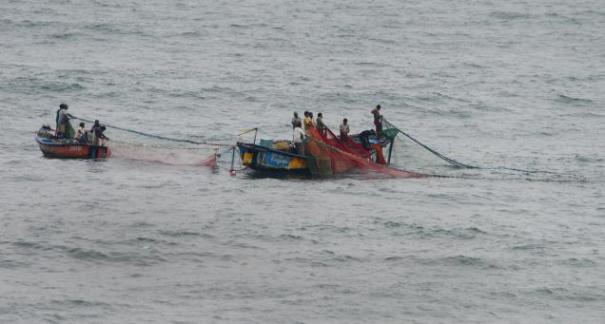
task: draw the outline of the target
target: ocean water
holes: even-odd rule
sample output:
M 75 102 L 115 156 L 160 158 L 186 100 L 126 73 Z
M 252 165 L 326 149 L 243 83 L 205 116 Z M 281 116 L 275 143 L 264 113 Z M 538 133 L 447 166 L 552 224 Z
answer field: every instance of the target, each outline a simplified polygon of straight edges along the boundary
M 233 1 L 3 0 L 0 9 L 0 323 L 603 323 L 605 319 L 605 7 L 601 1 L 394 1 Z M 512 172 L 485 171 L 419 179 L 349 176 L 319 180 L 255 177 L 244 171 L 229 177 L 229 153 L 222 154 L 217 171 L 198 165 L 213 149 L 154 140 L 109 129 L 114 157 L 103 162 L 44 159 L 32 136 L 43 123 L 51 123 L 60 102 L 67 102 L 73 115 L 158 135 L 233 144 L 241 130 L 259 126 L 261 138 L 289 138 L 292 111 L 322 111 L 330 127 L 347 117 L 354 132 L 372 127 L 369 109 L 380 103 L 387 119 L 448 156 L 473 164 L 554 171 L 538 176 Z

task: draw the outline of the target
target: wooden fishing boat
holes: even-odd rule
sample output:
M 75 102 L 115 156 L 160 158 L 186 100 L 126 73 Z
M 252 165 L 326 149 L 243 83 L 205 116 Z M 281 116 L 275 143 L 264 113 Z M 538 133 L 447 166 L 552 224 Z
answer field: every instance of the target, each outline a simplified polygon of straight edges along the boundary
M 312 156 L 313 147 L 316 147 L 315 143 L 307 143 L 306 146 L 307 155 L 300 155 L 294 152 L 293 145 L 290 141 L 282 140 L 261 140 L 259 144 L 238 142 L 237 146 L 239 150 L 242 163 L 245 167 L 268 174 L 291 174 L 314 175 L 322 176 L 326 175 L 317 168 L 330 169 L 328 173 L 332 172 L 330 167 L 325 168 L 326 165 L 332 163 L 332 161 L 325 161 Z M 392 145 L 392 139 L 388 138 L 378 138 L 374 133 L 362 134 L 356 134 L 345 140 L 338 139 L 329 129 L 327 134 L 323 134 L 315 133 L 319 136 L 323 137 L 322 141 L 327 140 L 326 137 L 330 137 L 333 143 L 339 142 L 336 147 L 347 151 L 361 159 L 380 161 L 383 165 L 390 163 L 390 156 Z M 388 147 L 389 157 L 387 161 L 382 154 L 382 148 Z M 343 169 L 350 169 L 355 167 L 354 163 L 348 166 L 341 164 L 337 166 Z
M 111 156 L 111 150 L 106 146 L 101 146 L 89 144 L 83 144 L 71 139 L 56 139 L 50 128 L 46 127 L 42 127 L 35 135 L 35 140 L 38 144 L 41 151 L 46 157 L 59 158 L 74 158 L 87 159 L 106 158 Z
M 298 155 L 285 147 L 276 143 L 284 143 L 284 141 L 261 141 L 261 145 L 250 143 L 246 143 L 238 142 L 237 144 L 243 165 L 257 171 L 270 172 L 285 174 L 294 174 L 311 175 L 307 164 L 308 160 L 307 156 Z

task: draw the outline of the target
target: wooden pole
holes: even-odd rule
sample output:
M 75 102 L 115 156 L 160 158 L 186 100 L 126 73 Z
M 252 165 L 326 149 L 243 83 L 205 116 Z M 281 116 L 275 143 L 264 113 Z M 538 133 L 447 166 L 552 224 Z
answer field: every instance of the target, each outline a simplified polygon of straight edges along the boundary
M 391 139 L 388 155 L 387 165 L 390 165 L 392 153 L 393 146 L 395 138 Z

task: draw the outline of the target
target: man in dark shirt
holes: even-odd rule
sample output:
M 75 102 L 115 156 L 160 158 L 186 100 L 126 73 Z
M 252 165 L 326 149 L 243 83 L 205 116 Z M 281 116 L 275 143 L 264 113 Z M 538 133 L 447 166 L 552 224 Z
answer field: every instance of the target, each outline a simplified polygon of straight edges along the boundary
M 377 137 L 380 137 L 382 133 L 382 116 L 380 112 L 382 106 L 378 105 L 377 104 L 376 108 L 371 111 L 372 115 L 373 113 L 374 120 L 374 124 L 376 129 L 376 133 Z
M 323 115 L 320 111 L 320 113 L 318 113 L 316 121 L 316 126 L 319 132 L 324 135 L 326 134 L 326 126 L 323 122 Z

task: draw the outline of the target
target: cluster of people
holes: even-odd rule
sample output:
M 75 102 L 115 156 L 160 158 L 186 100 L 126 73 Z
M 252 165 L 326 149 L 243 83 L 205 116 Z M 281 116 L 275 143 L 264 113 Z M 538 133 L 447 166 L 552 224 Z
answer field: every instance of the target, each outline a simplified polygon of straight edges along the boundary
M 90 144 L 100 146 L 104 146 L 109 139 L 104 133 L 106 127 L 100 124 L 99 120 L 96 120 L 90 130 L 87 130 L 84 122 L 80 122 L 79 126 L 75 132 L 72 126 L 71 127 L 70 119 L 75 119 L 75 117 L 67 112 L 69 108 L 68 104 L 62 103 L 56 113 L 56 122 L 55 137 L 58 139 L 73 139 L 82 144 Z
M 293 141 L 295 148 L 295 153 L 302 155 L 304 155 L 304 139 L 308 130 L 315 127 L 320 133 L 326 135 L 327 127 L 323 120 L 323 115 L 320 111 L 317 115 L 317 119 L 314 119 L 312 112 L 306 111 L 304 113 L 304 119 L 301 120 L 297 111 L 293 113 L 292 123 L 293 131 Z M 379 137 L 382 133 L 382 126 L 383 118 L 381 114 L 381 106 L 377 105 L 370 113 L 373 115 L 376 135 Z M 340 139 L 348 138 L 350 131 L 347 117 L 346 119 L 345 117 L 339 127 Z
M 316 128 L 320 133 L 325 134 L 327 130 L 327 126 L 323 121 L 323 115 L 321 112 L 317 114 L 317 119 L 314 119 L 312 112 L 305 111 L 303 120 L 300 119 L 297 112 L 295 111 L 291 122 L 293 129 L 296 129 L 297 127 L 302 128 L 304 127 L 305 132 L 303 134 L 309 129 Z M 340 126 L 340 134 L 342 138 L 348 136 L 349 131 L 348 120 L 345 118 Z

